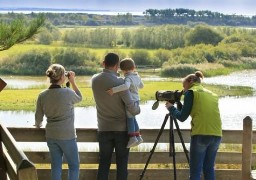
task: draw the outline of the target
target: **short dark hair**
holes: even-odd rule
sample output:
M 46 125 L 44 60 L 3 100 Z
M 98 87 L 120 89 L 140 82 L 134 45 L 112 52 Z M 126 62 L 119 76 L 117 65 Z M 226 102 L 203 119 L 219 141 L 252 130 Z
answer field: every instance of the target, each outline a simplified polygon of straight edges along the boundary
M 119 60 L 120 62 L 119 57 L 117 54 L 113 53 L 109 53 L 105 56 L 104 61 L 105 67 L 113 67 L 118 64 L 119 64 Z

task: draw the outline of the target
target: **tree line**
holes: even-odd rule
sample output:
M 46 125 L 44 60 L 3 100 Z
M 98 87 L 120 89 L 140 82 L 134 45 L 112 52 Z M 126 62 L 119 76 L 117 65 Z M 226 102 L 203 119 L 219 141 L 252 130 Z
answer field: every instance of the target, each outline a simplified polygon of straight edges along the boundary
M 96 73 L 101 64 L 101 57 L 97 54 L 91 52 L 88 47 L 94 46 L 104 48 L 106 52 L 113 51 L 119 54 L 120 58 L 132 57 L 138 66 L 150 66 L 156 68 L 162 68 L 162 76 L 181 76 L 185 74 L 194 72 L 197 68 L 197 64 L 211 64 L 210 67 L 214 65 L 218 64 L 218 69 L 222 69 L 222 73 L 225 68 L 233 69 L 256 68 L 256 30 L 243 28 L 221 27 L 215 27 L 200 25 L 194 27 L 171 25 L 163 25 L 151 27 L 140 27 L 137 29 L 124 29 L 118 33 L 122 36 L 128 30 L 131 36 L 126 40 L 121 40 L 130 45 L 125 47 L 117 43 L 117 39 L 112 39 L 107 36 L 118 37 L 116 29 L 112 28 L 95 29 L 91 30 L 81 28 L 69 30 L 63 34 L 63 43 L 67 48 L 58 48 L 53 51 L 47 50 L 34 50 L 21 54 L 3 59 L 0 64 L 0 73 L 6 74 L 29 75 L 39 75 L 45 73 L 42 71 L 52 63 L 60 63 L 71 69 L 76 70 L 78 75 L 88 75 Z M 91 44 L 87 44 L 87 39 L 92 39 Z M 204 72 L 204 70 L 200 69 L 206 74 L 213 71 Z M 164 32 L 164 28 L 169 29 Z M 93 38 L 89 37 L 93 34 Z M 62 41 L 56 40 L 60 43 Z
M 55 26 L 63 27 L 68 26 L 101 26 L 120 25 L 124 26 L 137 25 L 149 25 L 172 24 L 186 24 L 205 23 L 209 25 L 234 26 L 256 26 L 256 17 L 255 15 L 251 17 L 240 15 L 234 14 L 230 15 L 217 12 L 214 12 L 207 10 L 196 11 L 191 9 L 178 8 L 176 9 L 148 9 L 143 12 L 143 15 L 134 15 L 131 13 L 127 13 L 115 15 L 101 15 L 97 14 L 75 13 L 45 13 L 45 16 L 49 22 Z M 28 18 L 35 17 L 37 13 L 25 14 L 19 14 L 12 12 L 5 14 L 0 14 L 0 19 L 9 21 L 10 19 L 21 18 Z
M 147 9 L 144 13 L 146 16 L 148 21 L 153 23 L 156 24 L 187 24 L 191 23 L 202 22 L 211 25 L 233 26 L 255 26 L 256 24 L 256 16 L 248 17 L 249 16 L 237 15 L 235 14 L 229 15 L 217 12 L 213 12 L 208 10 L 195 11 L 190 9 L 179 8 L 177 9 L 165 9 L 161 10 L 157 9 Z
M 185 25 L 160 25 L 149 27 L 141 26 L 134 28 L 124 28 L 120 29 L 112 27 L 81 28 L 83 27 L 67 29 L 61 32 L 58 28 L 51 26 L 48 27 L 37 36 L 36 42 L 40 44 L 50 44 L 55 41 L 63 42 L 65 45 L 74 46 L 78 46 L 94 48 L 122 48 L 155 49 L 171 49 L 182 48 L 186 46 L 191 46 L 202 43 L 216 45 L 225 38 L 230 38 L 230 36 L 239 40 L 242 37 L 249 37 L 253 40 L 256 34 L 256 30 L 252 29 L 227 27 L 218 27 L 203 25 L 199 25 L 192 27 Z
M 202 64 L 206 63 L 219 64 L 221 68 L 256 68 L 255 60 L 256 54 L 256 30 L 252 28 L 239 28 L 223 26 L 211 26 L 203 24 L 194 26 L 184 25 L 171 25 L 145 26 L 138 26 L 134 28 L 125 27 L 117 28 L 113 26 L 109 27 L 76 27 L 65 29 L 64 30 L 53 25 L 48 20 L 44 27 L 38 26 L 40 33 L 29 43 L 50 45 L 55 43 L 69 48 L 58 49 L 54 51 L 46 50 L 47 51 L 33 50 L 13 57 L 9 57 L 1 60 L 0 67 L 0 73 L 6 74 L 29 75 L 39 75 L 44 72 L 40 72 L 51 63 L 60 63 L 76 71 L 80 75 L 94 74 L 100 66 L 100 62 L 98 60 L 103 58 L 86 50 L 88 48 L 103 48 L 110 51 L 117 51 L 121 58 L 129 56 L 133 58 L 137 65 L 149 65 L 155 67 L 162 67 L 162 74 L 168 76 L 173 74 L 177 75 L 181 72 L 187 72 L 196 70 L 195 64 Z M 75 50 L 76 46 L 84 50 L 79 51 Z M 2 22 L 8 22 L 8 19 L 2 19 Z M 30 18 L 36 16 L 32 13 Z M 120 49 L 125 49 L 125 53 Z M 15 17 L 20 14 L 13 15 Z M 12 23 L 16 21 L 9 21 Z
M 172 49 L 185 46 L 184 35 L 188 32 L 190 28 L 186 26 L 166 25 L 161 25 L 163 26 L 145 27 L 129 28 L 125 28 L 121 30 L 117 30 L 117 29 L 113 27 L 109 27 L 105 28 L 99 27 L 94 29 L 86 28 L 76 28 L 63 32 L 62 36 L 60 36 L 60 40 L 67 44 L 72 44 L 81 45 L 87 47 L 103 47 L 111 48 L 118 47 L 133 48 L 156 49 L 162 48 L 165 49 Z M 42 39 L 38 41 L 42 41 Z

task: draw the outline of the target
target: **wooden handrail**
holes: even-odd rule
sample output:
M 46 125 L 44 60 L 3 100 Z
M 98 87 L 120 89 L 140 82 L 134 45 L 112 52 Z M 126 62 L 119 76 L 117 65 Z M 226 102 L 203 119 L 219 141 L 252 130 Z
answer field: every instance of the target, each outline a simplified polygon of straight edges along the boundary
M 6 173 L 7 169 L 5 161 L 5 157 L 4 155 L 2 143 L 0 143 L 0 179 L 3 180 L 7 180 L 7 175 Z M 2 142 L 2 137 L 1 140 Z M 0 135 L 1 137 L 1 133 Z
M 18 147 L 16 142 L 15 140 L 7 128 L 1 124 L 0 123 L 0 128 L 1 140 L 3 143 L 9 155 L 13 162 L 16 166 L 17 176 L 18 180 L 37 180 L 37 174 L 36 169 L 32 162 L 29 161 L 27 157 L 22 150 Z M 3 154 L 4 153 L 3 148 L 3 146 L 1 150 Z
M 37 129 L 39 128 L 26 128 L 22 127 L 20 128 L 12 127 L 8 128 L 8 129 L 17 142 L 44 142 L 46 141 L 45 136 L 45 129 L 43 128 Z M 76 128 L 77 137 L 77 141 L 80 142 L 97 142 L 97 129 L 95 128 Z M 241 144 L 242 140 L 242 130 L 223 130 L 223 135 L 222 142 L 226 143 L 226 142 L 234 144 Z M 154 141 L 156 137 L 159 132 L 159 129 L 141 129 L 141 133 L 143 137 L 145 143 L 150 142 L 150 143 Z M 164 143 L 168 143 L 169 141 L 169 130 L 165 128 L 159 142 Z M 185 142 L 189 142 L 190 140 L 190 136 L 191 130 L 189 129 L 182 129 L 182 135 Z M 180 141 L 178 137 L 179 136 L 175 134 L 175 142 L 179 142 Z M 255 143 L 256 145 L 256 143 L 255 139 L 253 143 Z
M 28 180 L 45 179 L 50 179 L 50 169 L 39 168 L 37 171 L 31 161 L 38 165 L 39 164 L 45 164 L 49 165 L 50 161 L 50 155 L 48 151 L 32 152 L 34 151 L 23 152 L 17 147 L 16 142 L 45 142 L 45 129 L 29 128 L 6 128 L 1 126 L 0 130 L 1 139 L 10 157 L 2 156 L 6 163 L 3 167 L 7 169 L 9 177 L 12 179 Z M 224 151 L 218 152 L 216 163 L 219 164 L 238 164 L 238 168 L 224 169 L 218 168 L 216 171 L 216 177 L 228 179 L 251 179 L 251 167 L 252 163 L 256 163 L 256 153 L 252 154 L 252 145 L 256 143 L 256 131 L 252 131 L 252 119 L 246 116 L 243 120 L 243 130 L 223 130 L 223 136 L 222 143 L 227 144 L 242 145 L 242 151 L 234 151 L 228 152 Z M 174 170 L 167 168 L 155 168 L 159 164 L 170 164 L 171 160 L 168 155 L 168 151 L 158 151 L 160 152 L 155 152 L 151 162 L 154 168 L 148 170 L 146 174 L 147 178 L 159 178 L 165 180 L 172 176 Z M 82 163 L 95 168 L 82 168 L 80 174 L 82 179 L 95 179 L 97 169 L 93 166 L 98 163 L 98 151 L 81 151 L 79 153 L 81 165 Z M 129 179 L 137 179 L 142 170 L 144 164 L 148 157 L 149 150 L 143 151 L 131 151 L 129 159 L 129 164 L 131 167 L 129 170 Z M 77 128 L 78 142 L 85 143 L 97 142 L 97 128 Z M 153 143 L 160 129 L 140 129 L 145 143 Z M 163 133 L 158 143 L 169 143 L 169 129 L 164 129 Z M 177 161 L 178 163 L 182 164 L 186 163 L 184 152 L 178 149 L 176 153 Z M 188 178 L 189 170 L 187 167 L 178 169 L 179 179 Z M 185 143 L 189 143 L 190 139 L 190 129 L 182 129 L 181 131 Z M 15 162 L 17 169 L 17 173 L 11 169 L 11 161 Z M 110 175 L 111 179 L 115 179 L 116 170 L 112 169 Z M 0 157 L 0 179 L 7 180 L 2 178 L 1 177 L 1 155 Z M 68 173 L 65 168 L 63 171 L 64 177 Z M 179 139 L 175 139 L 175 143 L 181 143 Z M 112 163 L 115 164 L 115 159 L 114 157 Z M 178 138 L 178 134 L 174 136 Z M 12 160 L 5 160 L 8 158 Z M 115 153 L 113 155 L 115 158 Z

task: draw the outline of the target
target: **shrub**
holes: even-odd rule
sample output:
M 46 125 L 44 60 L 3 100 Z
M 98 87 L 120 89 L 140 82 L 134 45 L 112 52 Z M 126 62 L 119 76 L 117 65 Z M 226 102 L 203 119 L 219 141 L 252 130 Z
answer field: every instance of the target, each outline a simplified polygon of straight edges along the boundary
M 80 51 L 78 51 L 74 49 L 61 49 L 56 51 L 55 53 L 53 62 L 56 63 L 62 64 L 65 68 L 65 69 L 75 71 L 77 75 L 91 75 L 97 72 L 97 59 L 96 55 L 92 53 L 88 50 Z
M 132 52 L 131 51 L 130 57 L 131 55 L 131 58 L 135 61 L 136 65 L 152 65 L 152 60 L 148 51 L 144 50 L 136 50 Z
M 98 69 L 96 67 L 82 66 L 69 66 L 67 67 L 66 68 L 66 69 L 74 71 L 76 74 L 77 75 L 92 75 L 98 72 Z
M 190 31 L 186 34 L 185 39 L 186 45 L 194 45 L 203 43 L 204 44 L 209 44 L 216 45 L 220 42 L 222 41 L 223 37 L 222 35 L 216 32 L 211 28 L 207 26 L 198 25 L 200 26 L 196 26 L 195 29 L 194 29 Z
M 159 62 L 161 66 L 165 61 L 166 63 L 169 59 L 171 54 L 169 50 L 161 49 L 157 50 L 154 54 L 155 58 L 153 59 L 157 59 L 161 62 Z
M 32 50 L 24 54 L 17 56 L 12 59 L 8 59 L 8 61 L 5 60 L 1 65 L 0 72 L 8 74 L 19 75 L 44 75 L 46 70 L 49 66 L 51 62 L 51 56 L 49 52 L 47 51 Z
M 186 65 L 174 65 L 176 66 L 172 66 L 164 68 L 161 72 L 161 76 L 168 77 L 184 77 L 189 74 L 193 73 L 198 70 L 198 69 L 192 66 Z
M 84 61 L 83 59 L 78 52 L 73 49 L 61 49 L 54 57 L 54 63 L 58 63 L 63 65 L 64 66 L 68 66 L 75 65 L 79 66 L 84 65 Z
M 42 44 L 47 45 L 51 44 L 53 40 L 53 36 L 47 31 L 43 31 L 45 32 L 40 32 L 42 33 L 38 34 L 38 39 L 37 40 L 39 44 Z

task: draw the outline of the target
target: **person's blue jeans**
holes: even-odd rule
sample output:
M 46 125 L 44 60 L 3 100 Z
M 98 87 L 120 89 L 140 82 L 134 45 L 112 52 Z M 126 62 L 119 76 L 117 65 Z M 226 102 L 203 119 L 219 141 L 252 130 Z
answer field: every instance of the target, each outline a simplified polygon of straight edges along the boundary
M 54 180 L 61 180 L 62 172 L 62 167 L 63 155 L 64 155 L 67 161 L 69 169 L 68 172 L 68 180 L 78 180 L 79 178 L 79 156 L 77 144 L 76 139 L 66 140 L 59 140 L 51 139 L 47 138 L 47 144 L 50 152 L 51 160 L 51 179 Z
M 137 122 L 135 116 L 133 117 L 127 117 L 127 124 L 128 134 L 132 134 L 139 131 L 139 127 Z
M 207 180 L 215 180 L 215 175 L 214 168 L 215 160 L 219 146 L 221 142 L 221 137 L 217 136 L 203 135 L 195 135 L 191 137 L 190 150 L 190 180 L 200 180 L 201 178 L 201 173 L 203 169 L 204 179 Z
M 97 176 L 97 180 L 108 180 L 109 171 L 111 163 L 112 154 L 115 149 L 116 156 L 116 160 L 117 170 L 116 180 L 126 180 L 128 175 L 128 169 L 127 171 L 129 152 L 129 148 L 126 147 L 129 139 L 128 135 L 126 131 L 119 131 L 121 132 L 115 131 L 106 131 L 102 132 L 98 132 L 99 150 L 99 166 Z
M 126 111 L 127 119 L 127 124 L 128 134 L 131 134 L 139 131 L 139 127 L 137 122 L 135 116 L 133 115 L 128 111 Z

